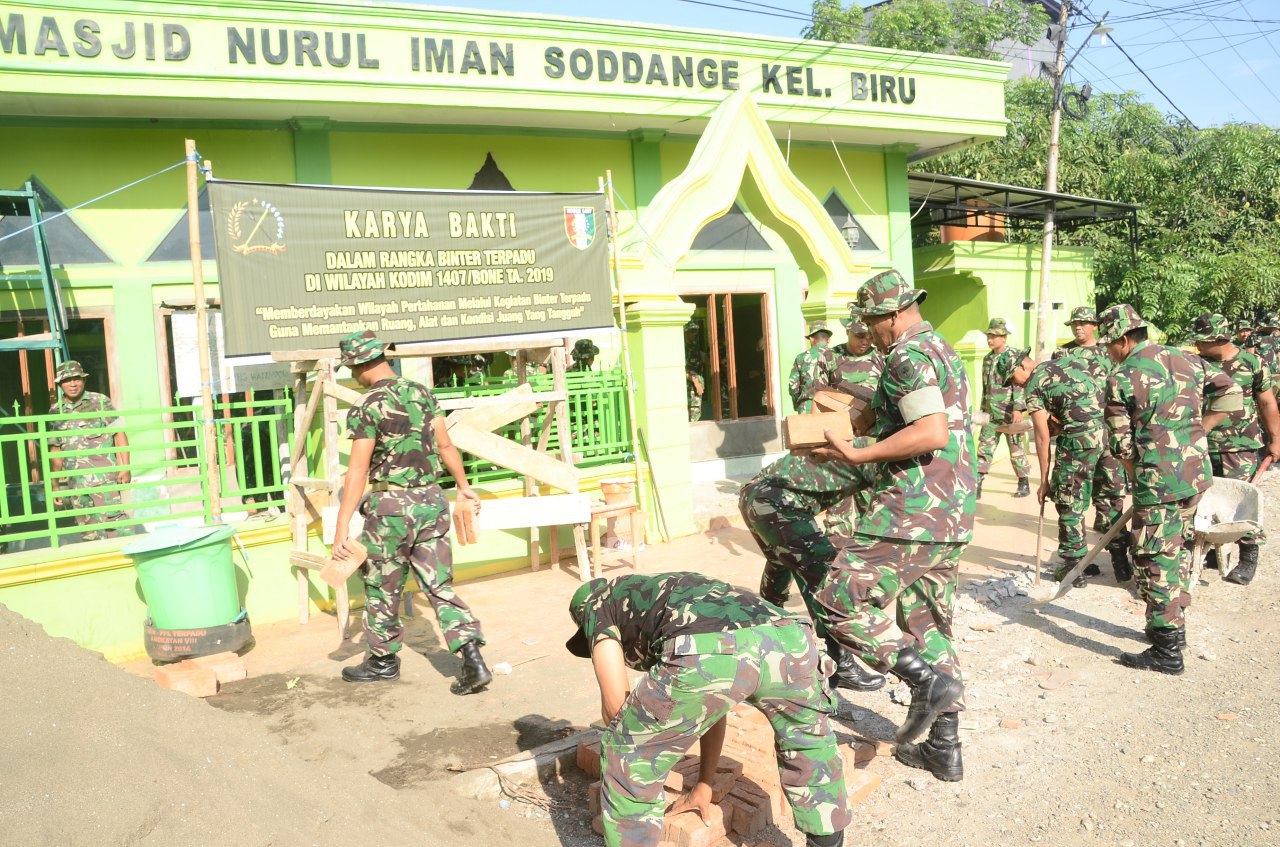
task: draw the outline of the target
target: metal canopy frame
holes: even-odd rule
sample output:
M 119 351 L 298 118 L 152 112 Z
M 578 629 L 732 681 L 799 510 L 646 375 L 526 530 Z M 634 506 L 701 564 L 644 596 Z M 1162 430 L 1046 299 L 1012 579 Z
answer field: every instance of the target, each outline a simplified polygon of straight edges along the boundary
M 28 350 L 59 350 L 62 362 L 70 358 L 66 338 L 66 321 L 57 281 L 53 275 L 46 240 L 38 195 L 32 182 L 27 180 L 23 190 L 0 190 L 0 216 L 8 215 L 29 217 L 32 226 L 30 231 L 34 240 L 39 271 L 32 273 L 0 273 L 0 281 L 41 281 L 49 331 L 0 341 L 0 352 Z
M 1127 221 L 1131 243 L 1137 244 L 1137 205 L 965 178 L 920 172 L 908 173 L 908 194 L 913 217 L 926 209 L 929 214 L 921 219 L 929 225 L 977 225 L 980 218 L 995 214 L 1014 219 L 1043 221 L 1047 214 L 1054 213 L 1057 227 L 1070 229 L 1118 220 Z

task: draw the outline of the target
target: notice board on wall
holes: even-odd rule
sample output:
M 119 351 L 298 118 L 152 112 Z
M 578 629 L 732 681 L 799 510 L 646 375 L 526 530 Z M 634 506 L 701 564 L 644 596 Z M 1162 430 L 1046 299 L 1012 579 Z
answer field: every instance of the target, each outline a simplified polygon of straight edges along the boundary
M 438 191 L 269 184 L 213 180 L 207 183 L 214 228 L 226 355 L 239 356 L 290 350 L 336 347 L 343 335 L 368 329 L 387 342 L 443 341 L 547 332 L 564 335 L 613 326 L 604 195 L 513 192 Z

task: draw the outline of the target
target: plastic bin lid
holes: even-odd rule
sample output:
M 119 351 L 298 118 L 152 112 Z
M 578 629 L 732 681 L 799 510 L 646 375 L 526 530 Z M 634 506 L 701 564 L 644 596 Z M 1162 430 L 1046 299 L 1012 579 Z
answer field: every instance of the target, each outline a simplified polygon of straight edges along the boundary
M 124 547 L 121 552 L 126 555 L 133 556 L 157 553 L 190 545 L 195 545 L 201 542 L 215 540 L 214 536 L 229 537 L 233 532 L 233 528 L 226 525 L 215 525 L 200 527 L 164 527 L 144 535 Z

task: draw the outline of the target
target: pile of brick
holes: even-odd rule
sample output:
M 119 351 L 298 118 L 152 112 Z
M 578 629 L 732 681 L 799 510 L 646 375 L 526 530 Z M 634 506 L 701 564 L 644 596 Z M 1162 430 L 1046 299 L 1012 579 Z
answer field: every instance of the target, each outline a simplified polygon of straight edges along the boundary
M 774 734 L 765 716 L 753 707 L 742 703 L 729 714 L 724 746 L 713 783 L 712 810 L 709 827 L 693 812 L 665 817 L 662 847 L 715 847 L 754 838 L 776 821 L 788 821 L 791 813 L 781 786 L 774 751 Z M 862 802 L 878 788 L 881 779 L 865 767 L 879 756 L 892 755 L 892 744 L 856 737 L 853 744 L 840 746 L 845 760 L 845 776 L 851 804 Z M 600 813 L 601 768 L 599 740 L 578 744 L 577 766 L 598 781 L 590 784 L 588 801 L 595 831 L 602 833 Z M 681 758 L 663 785 L 668 806 L 699 778 L 700 757 L 691 753 Z
M 153 676 L 160 687 L 183 692 L 191 696 L 202 698 L 217 695 L 220 685 L 245 679 L 247 671 L 243 658 L 233 652 L 226 652 L 213 655 L 189 659 L 177 663 L 158 666 Z

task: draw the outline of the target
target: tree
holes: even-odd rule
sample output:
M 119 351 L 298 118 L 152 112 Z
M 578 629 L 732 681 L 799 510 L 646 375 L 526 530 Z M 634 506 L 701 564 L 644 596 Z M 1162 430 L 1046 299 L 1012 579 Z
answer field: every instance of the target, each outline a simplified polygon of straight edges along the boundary
M 1123 94 L 1094 94 L 1083 119 L 1063 123 L 1059 188 L 1063 192 L 1139 205 L 1139 233 L 1136 257 L 1123 224 L 1104 224 L 1059 233 L 1059 244 L 1094 247 L 1099 307 L 1126 301 L 1174 336 L 1184 333 L 1196 316 L 1206 311 L 1253 317 L 1259 309 L 1274 308 L 1280 293 L 1280 132 L 1259 125 L 1233 125 L 1201 130 L 1163 114 L 1131 92 Z M 928 167 L 939 172 L 1017 185 L 1041 185 L 1047 155 L 1052 87 L 1045 81 L 1025 80 L 1007 85 L 1006 109 L 1009 125 L 1005 139 L 966 149 L 934 161 Z M 1035 244 L 1041 232 L 1037 225 L 1014 224 L 1011 239 Z
M 880 9 L 868 19 L 863 9 L 857 4 L 843 5 L 837 0 L 815 0 L 811 9 L 811 23 L 802 33 L 804 37 L 845 43 L 864 43 L 877 47 L 935 53 L 946 53 L 975 58 L 995 59 L 994 45 L 1000 42 L 1034 43 L 1045 30 L 1048 19 L 1040 3 L 1028 3 L 1023 0 L 991 0 L 990 4 L 966 0 L 897 0 Z

